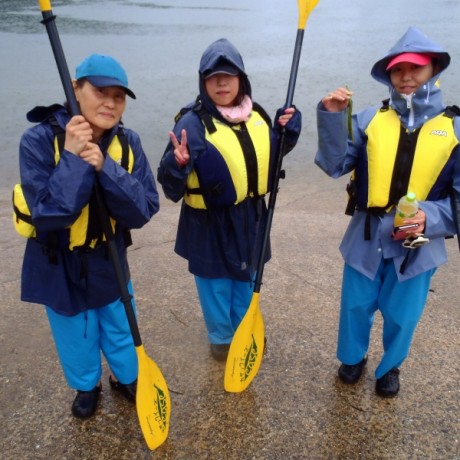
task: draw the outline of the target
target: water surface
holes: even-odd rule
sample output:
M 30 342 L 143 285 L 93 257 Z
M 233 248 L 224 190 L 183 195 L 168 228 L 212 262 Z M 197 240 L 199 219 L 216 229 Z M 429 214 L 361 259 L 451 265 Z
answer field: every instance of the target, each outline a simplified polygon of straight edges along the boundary
M 272 0 L 238 0 L 230 2 L 219 0 L 69 0 L 52 2 L 53 10 L 71 74 L 82 59 L 92 52 L 111 54 L 119 59 L 127 69 L 131 86 L 139 99 L 130 101 L 123 121 L 140 133 L 146 152 L 155 170 L 167 140 L 167 133 L 179 108 L 195 98 L 197 90 L 197 68 L 202 51 L 213 41 L 222 37 L 230 39 L 240 50 L 252 83 L 254 98 L 272 114 L 285 101 L 297 25 L 297 2 Z M 321 96 L 338 85 L 347 84 L 355 91 L 355 108 L 376 103 L 386 97 L 386 88 L 370 79 L 369 72 L 374 61 L 386 52 L 410 25 L 416 25 L 448 49 L 452 57 L 452 63 L 442 80 L 447 102 L 459 104 L 460 86 L 458 76 L 460 65 L 457 28 L 460 17 L 460 3 L 456 0 L 390 0 L 385 2 L 321 0 L 308 18 L 294 101 L 304 114 L 304 128 L 301 141 L 289 161 L 299 163 L 298 173 L 302 174 L 310 167 L 315 143 L 314 108 Z M 10 186 L 18 179 L 17 153 L 20 136 L 29 125 L 25 117 L 26 112 L 36 105 L 46 105 L 62 101 L 64 97 L 49 42 L 37 2 L 28 0 L 9 1 L 0 0 L 0 72 L 1 128 L 2 138 L 0 184 L 9 197 Z

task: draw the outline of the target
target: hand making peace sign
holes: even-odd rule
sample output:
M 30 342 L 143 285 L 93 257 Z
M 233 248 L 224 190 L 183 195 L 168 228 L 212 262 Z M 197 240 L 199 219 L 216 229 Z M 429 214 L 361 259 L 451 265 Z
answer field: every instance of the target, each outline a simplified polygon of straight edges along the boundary
M 190 155 L 188 151 L 187 144 L 187 134 L 185 129 L 182 129 L 181 134 L 181 139 L 180 144 L 173 131 L 169 132 L 170 139 L 174 148 L 174 155 L 177 162 L 180 167 L 184 167 L 190 160 Z

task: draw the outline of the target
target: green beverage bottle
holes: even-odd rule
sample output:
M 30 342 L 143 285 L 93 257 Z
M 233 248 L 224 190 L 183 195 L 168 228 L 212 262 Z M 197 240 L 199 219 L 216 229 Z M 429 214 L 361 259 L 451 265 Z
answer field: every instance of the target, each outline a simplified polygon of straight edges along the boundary
M 404 219 L 412 218 L 417 214 L 418 210 L 418 204 L 415 193 L 409 192 L 400 199 L 398 204 L 396 210 L 394 225 L 396 227 L 403 225 Z

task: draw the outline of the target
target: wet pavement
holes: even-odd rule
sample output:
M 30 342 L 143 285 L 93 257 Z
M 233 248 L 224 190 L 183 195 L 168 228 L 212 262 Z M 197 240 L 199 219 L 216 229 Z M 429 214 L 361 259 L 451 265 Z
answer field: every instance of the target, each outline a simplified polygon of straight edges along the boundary
M 170 431 L 167 441 L 155 451 L 149 451 L 140 432 L 135 408 L 109 389 L 107 367 L 104 372 L 102 397 L 95 417 L 84 422 L 74 419 L 69 410 L 75 394 L 65 385 L 43 308 L 19 302 L 19 270 L 24 242 L 19 236 L 3 249 L 1 283 L 3 292 L 0 308 L 2 438 L 1 450 L 5 459 L 201 459 L 253 460 L 298 459 L 459 459 L 459 283 L 460 257 L 455 239 L 448 242 L 450 262 L 439 270 L 434 279 L 425 312 L 416 333 L 410 355 L 401 369 L 401 392 L 395 399 L 385 400 L 375 394 L 373 373 L 381 353 L 381 320 L 376 319 L 367 367 L 360 382 L 352 387 L 341 384 L 336 376 L 335 346 L 342 263 L 337 248 L 348 219 L 343 213 L 343 204 L 333 198 L 343 192 L 343 183 L 325 178 L 313 168 L 302 182 L 285 161 L 288 178 L 281 185 L 273 227 L 273 260 L 266 266 L 260 300 L 267 332 L 268 350 L 258 374 L 247 390 L 239 394 L 225 393 L 223 386 L 224 364 L 214 361 L 210 355 L 194 285 L 183 261 L 172 253 L 179 207 L 164 201 L 161 213 L 143 229 L 134 232 L 134 246 L 129 251 L 138 309 L 140 331 L 148 355 L 158 364 L 170 388 L 172 407 Z M 0 220 L 3 231 L 10 223 L 10 209 L 2 202 Z

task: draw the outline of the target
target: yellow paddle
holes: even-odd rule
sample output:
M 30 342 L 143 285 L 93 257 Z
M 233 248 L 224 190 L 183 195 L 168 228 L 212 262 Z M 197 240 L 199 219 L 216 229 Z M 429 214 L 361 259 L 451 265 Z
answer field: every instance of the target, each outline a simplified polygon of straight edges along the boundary
M 229 392 L 240 392 L 246 389 L 258 372 L 262 361 L 264 345 L 264 323 L 259 304 L 259 296 L 264 267 L 264 256 L 267 248 L 281 173 L 282 160 L 286 150 L 285 139 L 285 130 L 283 129 L 280 139 L 272 189 L 270 194 L 268 206 L 267 223 L 259 256 L 254 291 L 249 308 L 235 332 L 229 351 L 227 359 L 224 380 L 224 389 Z M 320 0 L 298 0 L 299 20 L 285 107 L 292 106 L 294 92 L 305 26 L 309 14 Z
M 153 360 L 148 357 L 143 347 L 131 299 L 122 267 L 107 209 L 100 190 L 97 179 L 95 185 L 95 191 L 100 219 L 107 242 L 109 255 L 112 262 L 121 294 L 121 299 L 124 305 L 137 354 L 138 362 L 138 376 L 136 398 L 137 412 L 141 429 L 148 447 L 153 450 L 162 444 L 167 438 L 169 429 L 171 402 L 166 382 L 160 370 Z M 68 104 L 72 115 L 80 114 L 80 110 L 74 93 L 69 72 L 65 58 L 49 0 L 38 0 L 43 18 L 42 22 L 46 27 Z

